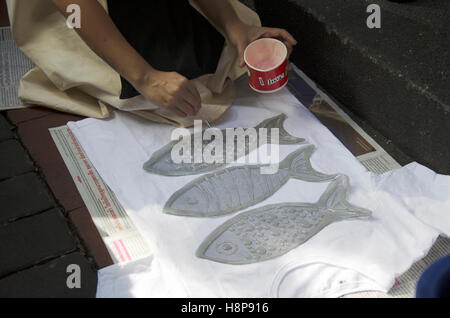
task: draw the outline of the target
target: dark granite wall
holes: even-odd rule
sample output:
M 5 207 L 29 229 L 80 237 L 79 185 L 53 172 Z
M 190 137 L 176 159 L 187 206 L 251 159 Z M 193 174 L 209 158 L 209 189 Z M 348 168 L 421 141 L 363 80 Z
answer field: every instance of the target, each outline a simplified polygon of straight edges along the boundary
M 276 1 L 254 0 L 255 7 L 264 25 L 285 28 L 295 36 L 299 43 L 290 59 L 350 111 L 368 123 L 413 159 L 441 173 L 450 174 L 450 83 L 449 79 L 450 63 L 450 0 L 417 0 L 408 4 L 398 4 L 380 0 L 363 1 L 329 0 L 280 0 Z M 369 29 L 366 25 L 366 8 L 369 3 L 378 3 L 381 7 L 381 29 Z

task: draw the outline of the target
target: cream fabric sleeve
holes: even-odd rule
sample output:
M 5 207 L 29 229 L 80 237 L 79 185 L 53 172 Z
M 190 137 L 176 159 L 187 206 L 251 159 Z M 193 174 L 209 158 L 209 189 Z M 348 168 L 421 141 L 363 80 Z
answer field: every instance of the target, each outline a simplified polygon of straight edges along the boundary
M 181 118 L 162 109 L 141 96 L 123 100 L 120 99 L 121 83 L 119 74 L 91 50 L 74 30 L 67 27 L 65 19 L 50 0 L 7 0 L 8 10 L 14 39 L 19 48 L 37 65 L 21 79 L 19 97 L 24 103 L 39 105 L 71 113 L 97 118 L 108 118 L 111 114 L 111 107 L 125 111 L 129 111 L 153 121 L 187 127 L 192 125 L 195 119 L 206 119 L 213 123 L 229 108 L 235 96 L 235 89 L 232 81 L 244 73 L 246 69 L 240 67 L 235 48 L 226 39 L 216 72 L 193 80 L 199 91 L 202 98 L 202 109 L 196 118 Z M 246 23 L 252 25 L 261 25 L 257 14 L 236 0 L 230 0 L 238 15 Z M 107 0 L 97 0 L 106 9 L 107 11 Z M 191 5 L 201 12 L 190 0 Z

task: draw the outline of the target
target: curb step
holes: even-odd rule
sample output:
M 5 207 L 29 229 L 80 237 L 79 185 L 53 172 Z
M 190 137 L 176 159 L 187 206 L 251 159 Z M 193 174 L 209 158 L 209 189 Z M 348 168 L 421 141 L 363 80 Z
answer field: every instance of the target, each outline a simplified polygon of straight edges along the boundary
M 425 0 L 399 4 L 382 0 L 358 1 L 332 0 L 279 0 L 276 6 L 267 1 L 255 0 L 253 4 L 264 25 L 284 28 L 294 35 L 299 42 L 291 58 L 294 63 L 357 117 L 361 119 L 389 140 L 403 152 L 414 160 L 429 167 L 439 173 L 450 174 L 450 92 L 448 88 L 450 73 L 450 28 L 445 21 L 450 13 L 450 2 Z M 369 3 L 380 4 L 382 17 L 381 29 L 369 29 L 366 25 L 366 9 Z

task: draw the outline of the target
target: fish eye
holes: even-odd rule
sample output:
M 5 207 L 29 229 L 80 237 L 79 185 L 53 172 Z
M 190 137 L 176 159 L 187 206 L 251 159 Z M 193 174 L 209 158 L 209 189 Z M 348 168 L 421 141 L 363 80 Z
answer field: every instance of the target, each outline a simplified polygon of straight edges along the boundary
M 219 254 L 226 255 L 231 255 L 236 253 L 238 249 L 238 247 L 235 243 L 227 241 L 226 242 L 222 242 L 217 244 L 216 246 L 216 250 Z
M 190 205 L 195 205 L 199 203 L 199 200 L 198 202 L 197 198 L 190 196 L 186 198 L 186 203 Z

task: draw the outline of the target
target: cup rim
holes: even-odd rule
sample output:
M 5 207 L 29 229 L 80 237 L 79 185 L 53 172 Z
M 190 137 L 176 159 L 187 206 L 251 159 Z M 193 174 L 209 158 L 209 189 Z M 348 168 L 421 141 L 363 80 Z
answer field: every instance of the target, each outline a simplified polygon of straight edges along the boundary
M 260 72 L 268 72 L 273 70 L 277 68 L 285 62 L 287 58 L 287 54 L 288 52 L 287 48 L 285 44 L 279 40 L 274 38 L 261 38 L 259 39 L 254 41 L 247 45 L 246 49 L 244 51 L 244 60 L 247 66 L 249 66 L 253 69 Z M 267 40 L 279 42 L 281 44 L 284 49 L 284 59 L 279 63 L 275 66 L 269 69 L 265 69 L 265 70 L 257 68 L 248 63 L 246 56 L 247 51 L 251 45 L 252 46 L 255 43 L 259 41 L 267 41 Z

